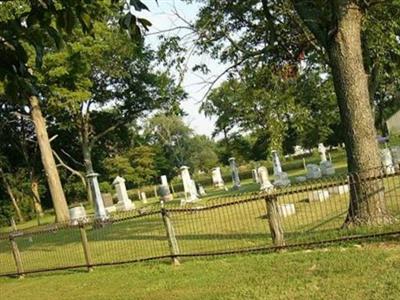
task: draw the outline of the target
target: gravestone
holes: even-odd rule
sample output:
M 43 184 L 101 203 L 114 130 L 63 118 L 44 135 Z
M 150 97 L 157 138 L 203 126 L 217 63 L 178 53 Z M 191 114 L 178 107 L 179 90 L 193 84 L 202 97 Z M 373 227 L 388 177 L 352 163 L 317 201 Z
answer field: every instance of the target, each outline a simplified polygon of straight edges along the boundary
M 116 211 L 116 207 L 114 205 L 112 195 L 109 193 L 102 193 L 102 198 L 104 203 L 105 209 L 107 213 L 112 213 Z
M 260 167 L 259 167 L 257 171 L 260 185 L 260 190 L 266 191 L 267 190 L 272 190 L 274 187 L 270 181 L 268 175 L 268 171 L 266 167 L 262 166 Z
M 82 205 L 75 207 L 69 209 L 70 221 L 71 225 L 77 225 L 80 223 L 86 223 L 89 221 L 84 207 Z
M 335 169 L 332 164 L 331 161 L 325 160 L 327 161 L 321 161 L 320 164 L 321 175 L 324 176 L 330 176 L 335 174 Z
M 236 165 L 235 159 L 234 157 L 230 157 L 229 160 L 231 171 L 233 185 L 233 189 L 240 189 L 240 180 L 237 166 Z
M 199 185 L 198 190 L 200 196 L 206 196 L 206 192 L 203 186 L 201 185 Z
M 172 199 L 172 195 L 171 194 L 168 186 L 161 184 L 158 188 L 158 194 L 160 198 L 161 201 L 170 201 Z
M 279 214 L 283 217 L 286 217 L 292 215 L 296 213 L 295 207 L 293 203 L 289 203 L 287 204 L 283 204 L 278 206 L 278 210 Z
M 212 170 L 212 179 L 214 187 L 220 188 L 224 188 L 225 184 L 224 185 L 224 180 L 223 180 L 221 172 L 219 167 L 217 167 Z
M 398 146 L 393 146 L 395 147 L 391 147 L 391 153 L 394 167 L 396 168 L 394 169 L 399 169 L 400 167 L 400 147 Z
M 307 177 L 305 176 L 297 176 L 295 179 L 297 183 L 302 183 L 306 181 L 307 179 Z
M 347 184 L 343 184 L 345 185 L 340 185 L 332 187 L 329 187 L 328 190 L 329 193 L 341 195 L 345 194 L 349 192 L 349 185 Z
M 173 200 L 173 196 L 170 191 L 168 180 L 166 175 L 162 175 L 161 178 L 161 185 L 164 186 L 163 192 L 165 193 L 161 196 L 162 200 L 166 201 L 170 201 Z
M 291 183 L 290 178 L 289 180 L 288 175 L 286 172 L 282 172 L 275 175 L 275 179 L 273 185 L 277 187 L 286 187 L 290 185 Z
M 318 179 L 322 177 L 322 175 L 321 170 L 319 166 L 314 164 L 309 164 L 305 167 L 307 167 L 307 173 L 306 175 L 307 179 Z
M 140 199 L 141 198 L 142 203 L 147 204 L 147 197 L 145 192 L 141 192 L 140 195 L 141 195 Z
M 272 150 L 272 154 L 273 170 L 275 177 L 278 174 L 283 172 L 282 169 L 280 160 L 278 154 L 276 150 Z
M 329 197 L 329 191 L 326 189 L 322 189 L 320 190 L 312 191 L 308 192 L 308 198 L 309 202 L 322 202 L 328 199 Z
M 386 174 L 393 174 L 395 173 L 395 169 L 393 163 L 392 156 L 390 150 L 391 149 L 386 148 L 385 149 L 381 149 L 380 152 L 381 162 L 383 167 Z
M 126 188 L 125 183 L 125 179 L 119 176 L 117 176 L 114 180 L 112 184 L 113 184 L 116 190 L 117 194 L 118 201 L 116 205 L 115 206 L 118 211 L 127 211 L 135 209 L 135 206 L 133 202 L 129 199 Z
M 86 175 L 87 179 L 88 177 L 89 184 L 94 202 L 95 206 L 95 218 L 99 220 L 104 220 L 108 219 L 108 216 L 105 208 L 100 189 L 97 177 L 98 177 L 99 174 L 93 172 Z
M 326 152 L 326 147 L 322 144 L 324 143 L 319 143 L 318 146 L 318 151 L 320 154 L 321 162 L 323 162 L 327 161 Z
M 260 183 L 260 181 L 258 171 L 257 169 L 252 169 L 252 178 L 255 183 Z
M 198 200 L 198 195 L 196 187 L 194 182 L 191 178 L 190 176 L 189 169 L 187 166 L 182 166 L 181 169 L 181 176 L 183 183 L 184 188 L 185 200 L 187 202 L 192 202 Z

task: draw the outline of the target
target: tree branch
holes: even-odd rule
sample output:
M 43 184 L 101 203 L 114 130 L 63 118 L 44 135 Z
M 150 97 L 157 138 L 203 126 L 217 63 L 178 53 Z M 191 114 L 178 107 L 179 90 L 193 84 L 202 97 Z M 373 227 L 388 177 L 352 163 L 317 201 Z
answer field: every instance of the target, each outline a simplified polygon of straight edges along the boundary
M 81 180 L 83 185 L 84 185 L 85 189 L 87 188 L 87 184 L 86 179 L 82 173 L 74 169 L 66 164 L 57 153 L 53 150 L 52 149 L 53 154 L 58 161 L 59 163 L 56 167 L 61 166 L 68 170 L 69 171 L 74 175 L 78 176 Z

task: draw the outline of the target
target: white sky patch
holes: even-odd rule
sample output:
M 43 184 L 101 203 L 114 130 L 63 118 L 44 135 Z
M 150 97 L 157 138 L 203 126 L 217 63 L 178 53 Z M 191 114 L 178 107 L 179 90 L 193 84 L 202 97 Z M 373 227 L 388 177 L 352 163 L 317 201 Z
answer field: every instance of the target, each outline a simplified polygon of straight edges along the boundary
M 223 72 L 226 67 L 218 62 L 205 55 L 200 56 L 192 55 L 189 60 L 188 66 L 188 70 L 183 80 L 182 84 L 185 90 L 188 94 L 188 100 L 184 101 L 181 106 L 188 115 L 184 120 L 197 134 L 204 134 L 210 137 L 214 129 L 215 118 L 208 118 L 198 111 L 209 86 L 204 83 L 204 78 L 210 80 L 214 77 Z M 148 19 L 152 24 L 148 34 L 151 34 L 146 37 L 146 43 L 154 49 L 160 44 L 158 35 L 153 33 L 160 32 L 166 37 L 176 35 L 183 37 L 190 32 L 186 29 L 182 29 L 166 32 L 165 31 L 175 27 L 185 26 L 185 23 L 176 16 L 174 10 L 178 11 L 179 15 L 190 21 L 194 21 L 199 10 L 199 5 L 196 3 L 192 4 L 188 4 L 178 0 L 159 0 L 157 5 L 155 0 L 147 0 L 143 2 L 149 7 L 149 11 L 136 12 L 136 15 Z M 192 67 L 198 64 L 206 64 L 210 70 L 210 74 L 204 75 L 191 71 Z M 189 50 L 193 45 L 189 42 L 185 45 Z M 214 87 L 223 81 L 223 76 Z

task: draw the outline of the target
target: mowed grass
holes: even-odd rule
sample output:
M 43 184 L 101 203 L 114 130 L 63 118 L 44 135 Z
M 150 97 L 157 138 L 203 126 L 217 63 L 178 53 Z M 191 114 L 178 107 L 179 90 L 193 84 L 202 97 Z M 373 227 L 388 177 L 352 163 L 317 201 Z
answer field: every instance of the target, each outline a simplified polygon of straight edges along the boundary
M 265 201 L 261 196 L 258 200 L 202 211 L 171 212 L 170 216 L 175 232 L 181 254 L 209 253 L 272 246 L 272 240 L 266 216 L 267 210 Z M 122 221 L 97 228 L 87 227 L 87 233 L 93 264 L 99 264 L 170 255 L 165 228 L 161 217 L 158 213 Z M 281 219 L 287 244 L 321 241 L 357 234 L 368 234 L 395 231 L 399 229 L 399 224 L 386 227 L 348 229 L 338 230 L 344 221 L 349 201 L 348 193 L 340 195 L 332 193 L 330 197 L 321 202 L 306 202 L 308 191 L 277 197 L 280 205 L 290 203 L 294 204 L 297 213 Z M 24 268 L 27 271 L 85 264 L 80 237 L 79 228 L 66 228 L 43 234 L 34 234 L 16 238 L 21 254 Z M 400 177 L 392 177 L 385 180 L 387 206 L 394 217 L 400 218 Z M 8 240 L 2 240 L 0 244 L 0 273 L 16 272 Z M 200 207 L 227 202 L 240 201 L 254 195 L 243 194 L 238 196 L 203 200 L 193 205 Z M 249 189 L 255 185 L 249 183 Z
M 32 275 L 22 279 L 8 278 L 0 278 L 0 293 L 2 299 L 28 299 L 32 300 L 63 299 L 238 299 L 399 299 L 400 291 L 400 246 L 397 242 L 357 245 L 348 245 L 324 249 L 268 254 L 256 254 L 185 261 L 179 266 L 172 266 L 168 263 L 151 262 L 109 267 L 96 268 L 93 272 L 87 273 L 83 270 L 75 270 Z

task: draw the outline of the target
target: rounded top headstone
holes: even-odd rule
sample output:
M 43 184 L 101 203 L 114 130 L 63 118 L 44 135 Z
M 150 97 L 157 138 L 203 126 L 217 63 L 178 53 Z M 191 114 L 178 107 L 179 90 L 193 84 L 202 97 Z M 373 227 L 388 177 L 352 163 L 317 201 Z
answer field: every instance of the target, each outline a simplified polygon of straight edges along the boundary
M 189 169 L 189 167 L 185 166 L 181 166 L 180 169 L 182 170 Z
M 234 157 L 230 157 L 228 160 L 228 161 L 232 161 L 236 159 Z

